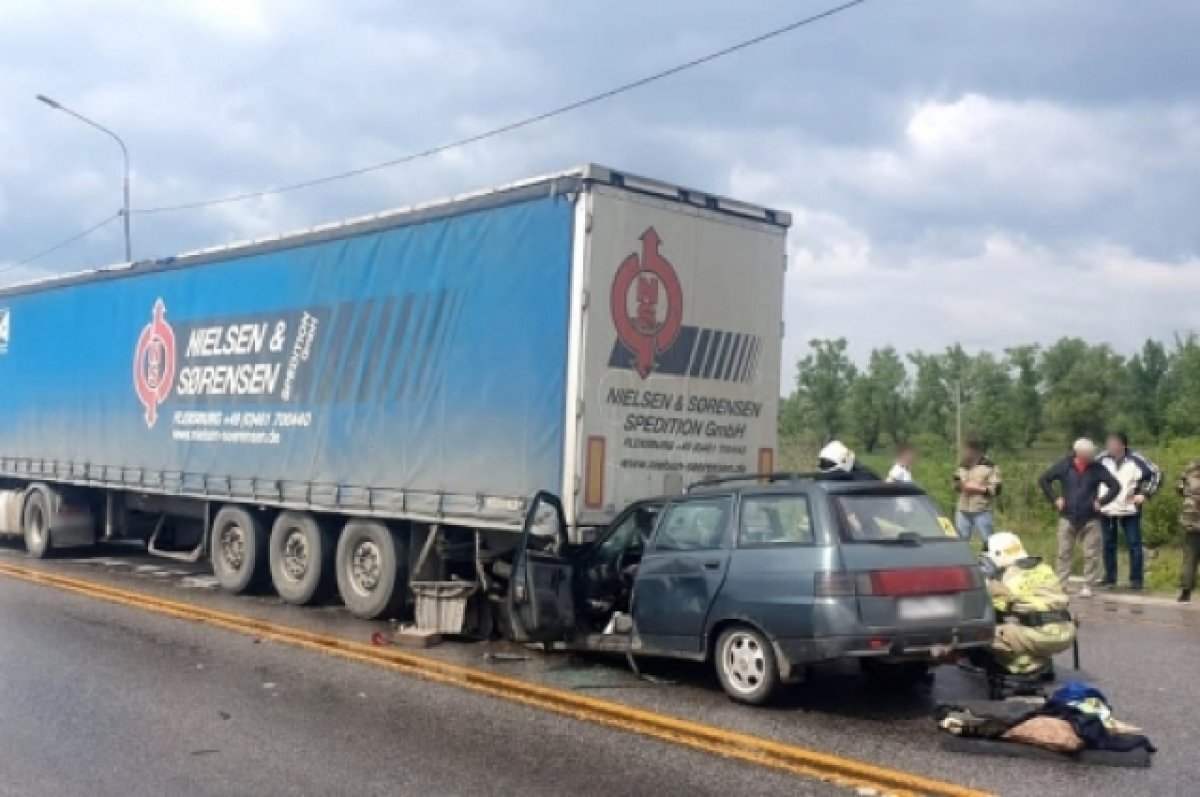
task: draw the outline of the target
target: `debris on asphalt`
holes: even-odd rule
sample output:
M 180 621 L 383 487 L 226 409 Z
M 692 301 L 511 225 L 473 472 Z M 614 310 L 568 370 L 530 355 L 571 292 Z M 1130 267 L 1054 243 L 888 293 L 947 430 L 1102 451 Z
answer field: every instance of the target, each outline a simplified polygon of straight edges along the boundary
M 263 689 L 272 690 L 276 688 L 276 683 L 267 681 L 269 682 L 263 682 L 262 687 Z
M 642 672 L 637 674 L 640 679 L 653 685 L 676 685 L 678 681 L 671 679 L 667 679 Z
M 481 654 L 484 661 L 507 662 L 515 662 L 528 661 L 531 657 L 527 654 L 488 651 Z
M 397 626 L 395 631 L 391 635 L 380 632 L 374 632 L 371 636 L 371 644 L 378 646 L 394 646 L 420 648 L 426 648 L 435 646 L 441 643 L 443 639 L 442 635 L 434 630 L 420 629 L 412 625 Z
M 223 720 L 230 720 L 232 715 L 228 712 L 224 711 L 218 711 L 218 716 Z

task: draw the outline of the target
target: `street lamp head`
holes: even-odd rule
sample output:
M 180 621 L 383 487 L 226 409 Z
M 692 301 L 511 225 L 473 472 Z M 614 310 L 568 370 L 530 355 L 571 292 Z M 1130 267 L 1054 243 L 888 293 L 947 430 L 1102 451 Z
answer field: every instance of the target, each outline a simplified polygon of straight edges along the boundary
M 120 147 L 124 159 L 123 204 L 120 216 L 124 219 L 125 242 L 125 255 L 127 261 L 132 262 L 130 235 L 129 164 L 129 153 L 124 141 L 113 131 L 73 110 L 42 94 L 37 94 L 36 99 L 49 107 L 63 112 L 75 118 L 81 122 L 102 132 L 113 139 Z

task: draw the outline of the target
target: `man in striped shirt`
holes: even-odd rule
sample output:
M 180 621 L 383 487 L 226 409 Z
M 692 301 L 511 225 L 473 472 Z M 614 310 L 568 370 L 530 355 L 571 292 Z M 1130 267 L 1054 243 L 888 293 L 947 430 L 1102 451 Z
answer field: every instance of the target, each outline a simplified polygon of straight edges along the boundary
M 1142 509 L 1144 502 L 1154 495 L 1161 485 L 1162 473 L 1156 464 L 1141 454 L 1129 448 L 1127 435 L 1119 432 L 1108 435 L 1105 453 L 1098 459 L 1120 483 L 1121 490 L 1116 498 L 1103 507 L 1102 512 L 1105 577 L 1102 586 L 1113 587 L 1117 584 L 1118 570 L 1117 555 L 1119 531 L 1124 531 L 1130 559 L 1130 587 L 1135 591 L 1143 588 L 1144 568 L 1142 541 Z M 1107 490 L 1101 490 L 1100 498 L 1104 498 Z

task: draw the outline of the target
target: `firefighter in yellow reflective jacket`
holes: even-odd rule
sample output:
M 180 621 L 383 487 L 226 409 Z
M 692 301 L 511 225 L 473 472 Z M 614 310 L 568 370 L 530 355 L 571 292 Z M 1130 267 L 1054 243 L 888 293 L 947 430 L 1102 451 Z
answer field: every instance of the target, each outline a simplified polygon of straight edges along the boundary
M 1007 672 L 1017 675 L 1031 674 L 1047 670 L 1051 665 L 1053 656 L 1070 648 L 1075 638 L 1076 626 L 1068 611 L 1069 601 L 1053 569 L 1039 558 L 1029 556 L 1017 535 L 1007 532 L 993 534 L 987 544 L 986 557 L 992 566 L 987 583 L 997 618 L 997 626 L 991 652 L 996 663 Z

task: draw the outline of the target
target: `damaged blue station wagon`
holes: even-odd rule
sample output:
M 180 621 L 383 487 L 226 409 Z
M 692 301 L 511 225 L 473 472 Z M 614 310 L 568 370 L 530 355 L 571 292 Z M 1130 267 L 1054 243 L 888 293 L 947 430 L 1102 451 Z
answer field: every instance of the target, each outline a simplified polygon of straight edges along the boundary
M 780 684 L 802 680 L 809 665 L 849 658 L 860 660 L 866 673 L 905 681 L 923 677 L 932 663 L 953 651 L 989 645 L 995 623 L 982 574 L 969 548 L 923 490 L 915 486 L 838 479 L 822 475 L 774 474 L 701 482 L 682 495 L 633 503 L 589 545 L 570 551 L 560 502 L 545 492 L 534 499 L 513 567 L 503 613 L 507 635 L 516 641 L 554 643 L 554 647 L 711 661 L 726 692 L 735 700 L 756 705 L 769 701 Z

